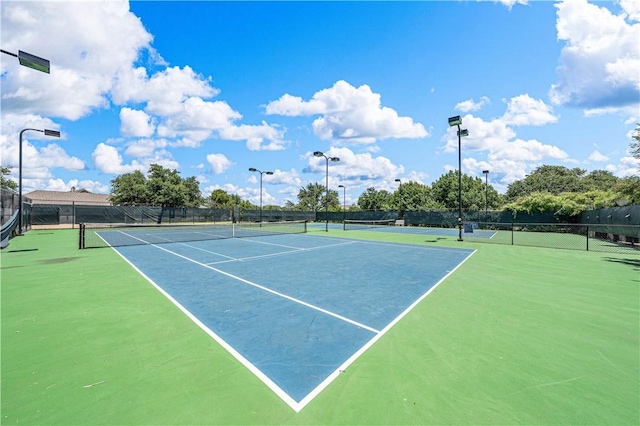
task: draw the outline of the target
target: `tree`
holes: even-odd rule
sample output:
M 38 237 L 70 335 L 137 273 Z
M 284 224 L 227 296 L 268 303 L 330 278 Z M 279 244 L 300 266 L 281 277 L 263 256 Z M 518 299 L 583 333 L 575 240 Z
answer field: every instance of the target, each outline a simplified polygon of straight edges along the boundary
M 487 207 L 491 209 L 499 208 L 501 202 L 500 197 L 496 190 L 490 185 L 485 189 L 485 182 L 479 177 L 473 177 L 463 174 L 461 179 L 462 209 L 466 211 L 476 211 L 485 209 L 485 192 L 487 200 Z M 432 184 L 432 195 L 435 202 L 447 209 L 458 209 L 458 178 L 457 171 L 450 171 Z
M 207 201 L 210 208 L 222 209 L 229 208 L 233 208 L 237 204 L 235 199 L 224 190 L 222 189 L 215 189 L 211 194 Z
M 112 188 L 111 193 L 111 199 L 114 204 L 133 205 L 149 205 L 167 207 L 198 207 L 201 203 L 201 194 L 198 182 L 194 176 L 186 179 L 181 178 L 178 171 L 167 169 L 157 164 L 152 164 L 149 169 L 147 179 L 140 170 L 118 176 L 111 181 Z
M 421 183 L 410 181 L 409 183 L 401 183 L 393 195 L 393 208 L 400 211 L 401 217 L 405 211 L 422 211 L 439 209 L 443 208 L 443 205 L 435 201 L 430 187 Z
M 582 184 L 586 190 L 598 190 L 605 191 L 609 190 L 614 187 L 619 179 L 610 172 L 603 170 L 595 170 L 586 175 L 582 180 Z
M 359 197 L 357 203 L 359 208 L 363 210 L 386 210 L 390 208 L 392 201 L 392 196 L 388 191 L 384 190 L 378 191 L 373 187 L 368 187 Z
M 630 143 L 630 148 L 632 156 L 637 160 L 640 161 L 640 124 L 637 124 L 636 133 L 636 134 L 632 136 L 632 140 L 633 139 Z M 640 172 L 640 164 L 638 168 Z
M 513 201 L 520 197 L 536 192 L 547 192 L 551 194 L 557 195 L 564 192 L 580 192 L 584 190 L 585 186 L 582 180 L 587 170 L 577 168 L 569 169 L 563 166 L 544 165 L 537 168 L 528 175 L 522 181 L 517 181 L 509 185 L 505 197 L 509 201 Z
M 0 166 L 0 186 L 3 188 L 7 189 L 14 190 L 14 191 L 18 189 L 18 184 L 12 180 L 11 180 L 5 177 L 11 173 L 11 169 L 10 167 Z
M 301 210 L 313 211 L 315 212 L 322 209 L 323 206 L 322 201 L 323 195 L 325 191 L 325 187 L 317 183 L 310 183 L 305 188 L 301 188 L 297 196 L 298 200 L 298 205 Z
M 150 204 L 150 200 L 148 194 L 147 182 L 145 177 L 141 171 L 137 170 L 136 171 L 118 176 L 111 181 L 111 186 L 112 186 L 110 199 L 113 204 L 120 205 L 146 205 Z
M 640 204 L 640 177 L 636 176 L 631 176 L 625 178 L 619 179 L 613 189 L 619 196 L 619 200 L 625 204 Z

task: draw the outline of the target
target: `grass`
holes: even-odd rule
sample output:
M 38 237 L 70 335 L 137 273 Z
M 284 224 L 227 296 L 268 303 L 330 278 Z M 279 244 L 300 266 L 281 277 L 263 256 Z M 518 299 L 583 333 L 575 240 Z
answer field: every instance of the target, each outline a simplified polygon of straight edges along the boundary
M 634 254 L 613 254 L 475 243 L 418 235 L 350 231 L 347 237 L 418 244 L 477 248 L 477 252 L 304 409 L 297 414 L 184 315 L 111 249 L 77 250 L 76 230 L 30 231 L 1 252 L 1 424 L 499 424 L 640 424 L 640 258 Z M 328 236 L 341 237 L 342 231 L 330 230 Z

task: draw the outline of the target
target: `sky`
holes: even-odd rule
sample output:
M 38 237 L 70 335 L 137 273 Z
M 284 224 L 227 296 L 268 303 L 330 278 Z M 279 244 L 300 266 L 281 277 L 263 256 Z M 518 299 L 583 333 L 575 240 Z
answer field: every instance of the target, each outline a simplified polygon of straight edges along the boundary
M 541 165 L 609 171 L 620 178 L 637 174 L 639 165 L 628 150 L 640 117 L 640 2 L 633 0 L 594 2 L 585 0 L 547 1 L 530 0 L 386 2 L 56 1 L 1 1 L 1 49 L 15 53 L 21 50 L 50 60 L 50 75 L 21 66 L 15 57 L 1 55 L 0 165 L 12 167 L 10 178 L 18 182 L 19 132 L 26 128 L 60 130 L 60 140 L 32 130 L 23 134 L 23 193 L 39 190 L 69 191 L 73 187 L 108 195 L 114 177 L 139 170 L 146 174 L 151 163 L 178 170 L 183 178 L 195 176 L 205 197 L 218 188 L 258 204 L 262 177 L 263 205 L 296 202 L 298 192 L 312 182 L 324 185 L 328 170 L 329 186 L 352 205 L 369 186 L 394 192 L 400 182 L 415 181 L 430 185 L 446 172 L 458 169 L 458 128 L 448 126 L 448 118 L 459 114 L 470 135 L 461 139 L 461 172 L 484 179 L 483 170 L 489 170 L 488 183 L 501 193 Z M 341 160 L 335 163 L 313 155 L 314 150 Z M 251 167 L 274 175 L 248 171 Z

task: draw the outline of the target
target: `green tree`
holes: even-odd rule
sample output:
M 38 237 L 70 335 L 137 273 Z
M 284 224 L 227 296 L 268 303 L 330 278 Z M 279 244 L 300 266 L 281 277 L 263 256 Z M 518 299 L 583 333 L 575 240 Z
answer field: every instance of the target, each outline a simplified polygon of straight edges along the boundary
M 185 207 L 192 207 L 196 208 L 201 206 L 203 202 L 202 194 L 200 190 L 199 183 L 196 178 L 196 177 L 192 176 L 184 179 L 182 183 L 185 189 L 186 193 L 186 199 Z
M 222 189 L 215 189 L 211 194 L 207 201 L 208 206 L 211 208 L 222 209 L 229 208 L 233 208 L 237 204 L 239 204 L 238 200 L 234 199 L 234 197 Z
M 157 164 L 152 164 L 149 169 L 147 179 L 141 171 L 136 171 L 118 176 L 111 181 L 111 199 L 114 204 L 133 205 L 147 205 L 167 207 L 196 207 L 200 205 L 202 200 L 198 182 L 194 176 L 186 179 L 181 178 L 178 171 L 165 168 Z
M 547 192 L 551 194 L 557 195 L 564 192 L 580 192 L 584 190 L 585 186 L 582 179 L 587 170 L 577 168 L 569 169 L 563 166 L 544 165 L 537 168 L 529 174 L 521 181 L 517 181 L 509 185 L 505 197 L 508 202 L 514 201 L 519 197 L 531 194 L 535 192 Z
M 598 190 L 605 191 L 609 190 L 615 186 L 619 179 L 610 172 L 603 170 L 595 170 L 586 175 L 582 180 L 582 184 L 586 190 Z
M 11 173 L 11 169 L 10 167 L 0 166 L 0 186 L 3 188 L 7 189 L 14 190 L 14 191 L 18 189 L 18 184 L 12 180 L 9 179 L 5 176 L 7 176 Z
M 630 148 L 632 156 L 637 160 L 640 161 L 640 124 L 637 124 L 636 133 L 636 134 L 632 136 L 632 140 L 633 139 L 630 143 Z M 640 171 L 640 166 L 639 164 L 638 170 Z
M 485 182 L 479 177 L 473 177 L 463 174 L 461 180 L 462 209 L 466 211 L 485 210 L 485 194 L 486 194 L 488 209 L 495 209 L 499 207 L 501 203 L 501 198 L 495 189 L 490 184 L 485 188 Z M 434 182 L 431 189 L 434 201 L 445 208 L 450 209 L 458 209 L 458 178 L 457 171 L 449 171 Z
M 149 205 L 150 202 L 147 185 L 147 181 L 144 175 L 141 171 L 137 170 L 136 171 L 118 176 L 111 181 L 111 194 L 110 199 L 113 204 L 120 205 Z
M 640 177 L 636 176 L 631 176 L 625 178 L 619 179 L 613 189 L 619 197 L 617 201 L 621 204 L 640 204 Z
M 309 183 L 305 188 L 301 188 L 297 196 L 298 200 L 298 205 L 301 210 L 312 211 L 316 212 L 323 209 L 324 205 L 323 203 L 323 199 L 325 191 L 325 187 L 323 185 L 316 183 Z
M 384 190 L 378 191 L 373 187 L 368 187 L 359 197 L 357 201 L 358 207 L 363 210 L 386 210 L 390 208 L 392 201 L 392 196 L 388 191 Z
M 416 182 L 411 181 L 407 183 L 401 183 L 393 195 L 393 200 L 392 204 L 394 209 L 398 210 L 402 216 L 405 211 L 418 211 L 435 210 L 444 208 L 444 205 L 435 201 L 432 193 L 432 189 L 429 186 Z

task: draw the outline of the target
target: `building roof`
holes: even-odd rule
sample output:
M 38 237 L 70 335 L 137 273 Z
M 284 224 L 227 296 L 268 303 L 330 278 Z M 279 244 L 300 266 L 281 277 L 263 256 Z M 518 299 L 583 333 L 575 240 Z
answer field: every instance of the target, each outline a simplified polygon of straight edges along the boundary
M 78 189 L 72 188 L 72 190 L 67 192 L 61 191 L 53 191 L 37 190 L 24 195 L 25 197 L 31 199 L 33 204 L 68 204 L 89 205 L 111 205 L 109 200 L 110 196 L 109 194 L 95 194 L 90 192 L 85 189 Z

